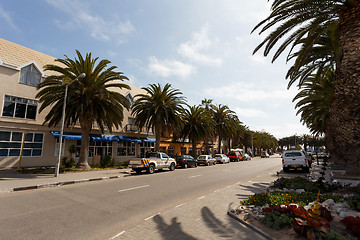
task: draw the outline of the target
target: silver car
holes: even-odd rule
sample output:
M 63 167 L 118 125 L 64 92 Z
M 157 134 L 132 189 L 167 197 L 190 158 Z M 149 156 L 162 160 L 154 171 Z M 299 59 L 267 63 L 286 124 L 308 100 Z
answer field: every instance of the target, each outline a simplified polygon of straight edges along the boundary
M 230 161 L 229 157 L 224 154 L 215 154 L 215 158 L 217 163 L 229 163 Z
M 210 166 L 211 164 L 214 165 L 216 164 L 216 159 L 215 159 L 210 155 L 200 155 L 197 159 L 198 166 L 199 165 L 203 165 Z

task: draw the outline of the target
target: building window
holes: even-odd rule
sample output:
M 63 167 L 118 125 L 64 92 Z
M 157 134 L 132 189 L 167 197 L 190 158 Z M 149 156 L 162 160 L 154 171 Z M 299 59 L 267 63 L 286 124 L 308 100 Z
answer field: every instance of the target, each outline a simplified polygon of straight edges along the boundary
M 135 156 L 135 142 L 119 142 L 118 145 L 117 152 L 117 156 Z
M 131 108 L 134 102 L 134 100 L 130 93 L 129 92 L 126 96 L 126 97 L 128 100 L 130 104 L 130 108 Z
M 20 156 L 22 142 L 23 136 L 23 132 L 0 131 L 0 157 L 16 156 Z M 42 156 L 42 151 L 44 134 L 42 133 L 27 133 L 25 137 L 23 152 L 23 156 Z
M 169 146 L 168 149 L 168 154 L 170 157 L 174 157 L 174 147 L 173 146 Z
M 19 82 L 27 85 L 36 87 L 41 81 L 41 75 L 39 71 L 36 68 L 34 64 L 31 64 L 22 68 L 21 67 L 20 78 Z
M 98 155 L 103 156 L 108 155 L 112 156 L 112 142 L 100 141 L 96 141 L 90 140 L 89 143 L 88 153 L 88 157 L 92 157 L 96 155 Z M 79 157 L 80 155 L 81 144 L 81 140 L 77 140 L 77 152 L 75 155 L 75 157 Z
M 13 96 L 7 95 L 5 95 L 4 100 L 4 105 L 3 109 L 2 116 L 18 118 L 30 119 L 35 120 L 36 118 L 37 107 L 38 103 L 36 100 L 32 100 Z
M 140 144 L 140 157 L 146 157 L 146 153 L 149 152 L 155 151 L 154 150 L 155 143 L 151 142 L 143 142 L 141 143 Z

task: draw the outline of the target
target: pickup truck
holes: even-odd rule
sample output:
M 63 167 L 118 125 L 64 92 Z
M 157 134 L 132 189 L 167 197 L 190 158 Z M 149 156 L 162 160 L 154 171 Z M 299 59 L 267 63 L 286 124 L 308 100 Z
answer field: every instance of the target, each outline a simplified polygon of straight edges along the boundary
M 152 152 L 147 154 L 146 158 L 142 158 L 130 159 L 129 164 L 128 166 L 132 168 L 134 172 L 139 173 L 144 170 L 151 174 L 157 169 L 162 169 L 167 168 L 171 171 L 174 171 L 176 167 L 176 161 L 172 158 L 170 158 L 167 154 L 160 152 Z
M 304 151 L 298 150 L 289 150 L 284 152 L 282 156 L 282 160 L 283 170 L 284 172 L 288 172 L 290 169 L 294 169 L 295 170 L 300 169 L 306 172 L 309 172 L 310 165 L 308 164 L 310 163 L 308 158 Z

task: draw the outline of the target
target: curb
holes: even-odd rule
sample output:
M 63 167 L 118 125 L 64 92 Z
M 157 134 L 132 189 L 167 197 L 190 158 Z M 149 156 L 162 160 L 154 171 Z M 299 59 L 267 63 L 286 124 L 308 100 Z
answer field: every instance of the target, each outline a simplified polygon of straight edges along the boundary
M 249 229 L 250 229 L 260 235 L 269 240 L 275 240 L 275 239 L 271 237 L 271 236 L 254 226 L 244 221 L 234 214 L 234 210 L 230 210 L 232 211 L 228 211 L 227 214 L 228 215 L 239 222 L 243 225 Z
M 0 194 L 3 193 L 7 193 L 21 191 L 29 190 L 40 189 L 50 187 L 59 187 L 65 185 L 69 185 L 77 183 L 88 182 L 104 180 L 107 180 L 119 178 L 127 176 L 126 174 L 130 174 L 129 172 L 125 172 L 127 173 L 123 175 L 117 175 L 106 177 L 101 177 L 86 179 L 73 180 L 58 182 L 50 183 L 46 183 L 37 185 L 33 185 L 24 187 L 18 187 L 0 190 Z

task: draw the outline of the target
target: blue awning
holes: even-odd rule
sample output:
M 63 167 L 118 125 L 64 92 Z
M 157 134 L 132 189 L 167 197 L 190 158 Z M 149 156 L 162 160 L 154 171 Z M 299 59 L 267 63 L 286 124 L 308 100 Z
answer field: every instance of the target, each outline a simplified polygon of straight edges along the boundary
M 112 135 L 91 135 L 93 134 L 90 135 L 93 141 L 102 141 L 111 142 L 115 141 L 118 142 L 119 140 L 116 136 Z
M 134 142 L 141 143 L 142 141 L 140 139 L 132 137 L 118 136 L 117 136 L 121 141 L 126 142 Z
M 156 139 L 152 138 L 146 138 L 142 140 L 145 142 L 155 143 L 156 141 Z
M 79 140 L 81 140 L 81 134 L 79 133 L 74 133 L 67 132 L 63 133 L 63 139 Z M 58 138 L 59 140 L 60 134 L 59 132 L 55 132 L 51 131 L 51 132 L 57 140 Z

